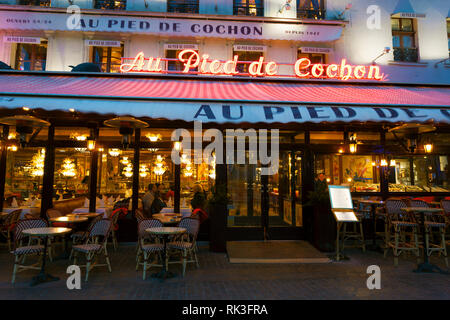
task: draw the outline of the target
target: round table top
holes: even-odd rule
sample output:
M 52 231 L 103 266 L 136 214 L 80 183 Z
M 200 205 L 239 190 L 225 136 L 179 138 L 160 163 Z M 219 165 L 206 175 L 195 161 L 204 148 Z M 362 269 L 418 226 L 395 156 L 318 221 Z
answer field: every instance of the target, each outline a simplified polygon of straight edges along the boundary
M 441 212 L 444 210 L 440 208 L 418 207 L 408 207 L 406 208 L 401 208 L 401 210 L 411 212 L 427 212 L 432 213 L 437 212 Z
M 155 228 L 151 228 L 145 229 L 146 232 L 157 235 L 163 235 L 180 234 L 186 232 L 186 230 L 185 228 L 175 227 L 153 227 Z
M 58 217 L 49 219 L 49 221 L 54 222 L 62 222 L 73 223 L 77 223 L 84 222 L 88 220 L 88 218 L 83 216 L 60 216 L 62 217 Z
M 22 231 L 22 233 L 35 236 L 48 236 L 62 234 L 70 232 L 72 230 L 71 228 L 57 227 L 44 227 L 40 228 L 36 228 L 26 229 Z
M 372 204 L 384 204 L 384 201 L 380 200 L 374 200 L 366 199 L 362 199 L 360 200 L 356 200 L 361 203 Z
M 76 217 L 83 218 L 81 217 L 91 218 L 103 215 L 103 213 L 89 212 L 85 213 L 71 213 L 66 215 L 66 217 Z

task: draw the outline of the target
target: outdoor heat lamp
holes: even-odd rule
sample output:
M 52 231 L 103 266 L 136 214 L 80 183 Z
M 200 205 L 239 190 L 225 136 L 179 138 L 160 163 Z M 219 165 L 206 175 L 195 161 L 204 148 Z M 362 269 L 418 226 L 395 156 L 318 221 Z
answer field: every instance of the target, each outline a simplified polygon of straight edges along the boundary
M 414 153 L 417 148 L 420 135 L 426 133 L 431 132 L 437 130 L 433 125 L 427 124 L 407 123 L 409 124 L 405 124 L 390 129 L 389 132 L 392 132 L 397 139 L 399 140 L 403 147 L 405 147 L 410 153 Z M 402 141 L 398 139 L 397 134 L 402 134 L 407 141 L 406 148 Z
M 122 141 L 123 147 L 125 150 L 129 146 L 134 129 L 141 128 L 145 128 L 149 125 L 145 122 L 137 119 L 133 117 L 118 117 L 109 120 L 105 120 L 104 123 L 105 125 L 110 127 L 119 128 L 119 132 L 122 136 Z
M 21 147 L 25 147 L 27 143 L 26 139 L 28 134 L 32 134 L 35 127 L 39 128 L 46 127 L 50 126 L 50 123 L 44 120 L 37 118 L 33 116 L 25 115 L 15 115 L 17 116 L 5 117 L 0 119 L 0 124 L 2 124 L 16 127 L 16 131 L 19 136 L 19 142 Z

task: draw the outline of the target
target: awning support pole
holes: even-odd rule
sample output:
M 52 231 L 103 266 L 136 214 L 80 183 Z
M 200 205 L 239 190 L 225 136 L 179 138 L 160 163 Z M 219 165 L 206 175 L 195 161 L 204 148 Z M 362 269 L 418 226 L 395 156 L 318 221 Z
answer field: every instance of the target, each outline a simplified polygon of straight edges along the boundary
M 53 191 L 55 164 L 55 147 L 54 143 L 55 131 L 55 126 L 52 124 L 48 129 L 48 136 L 46 149 L 44 163 L 44 167 L 43 184 L 41 198 L 41 210 L 40 217 L 46 219 L 46 213 L 48 209 L 53 207 L 52 203 L 53 197 Z
M 7 147 L 6 143 L 9 133 L 9 126 L 5 125 L 4 127 L 3 125 L 3 133 L 0 150 L 1 150 L 0 159 L 0 213 L 3 209 L 3 205 L 5 200 L 4 194 L 5 190 L 6 172 L 7 151 Z
M 140 147 L 141 129 L 137 128 L 135 131 L 134 155 L 133 162 L 133 175 L 132 198 L 132 213 L 134 217 L 135 215 L 136 209 L 138 209 L 139 192 L 139 174 L 140 152 Z

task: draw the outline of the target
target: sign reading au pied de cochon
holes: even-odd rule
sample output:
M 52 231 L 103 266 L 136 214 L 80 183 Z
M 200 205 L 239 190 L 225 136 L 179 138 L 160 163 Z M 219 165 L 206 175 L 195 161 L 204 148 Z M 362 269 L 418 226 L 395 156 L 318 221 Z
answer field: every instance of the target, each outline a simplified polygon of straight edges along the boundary
M 167 35 L 174 36 L 209 37 L 223 38 L 279 40 L 292 40 L 317 42 L 334 41 L 340 38 L 342 31 L 342 26 L 314 25 L 279 23 L 240 22 L 232 21 L 166 18 L 123 16 L 105 16 L 84 14 L 77 16 L 64 13 L 0 11 L 0 29 L 11 30 L 44 30 L 67 31 L 71 30 L 96 32 L 112 32 Z

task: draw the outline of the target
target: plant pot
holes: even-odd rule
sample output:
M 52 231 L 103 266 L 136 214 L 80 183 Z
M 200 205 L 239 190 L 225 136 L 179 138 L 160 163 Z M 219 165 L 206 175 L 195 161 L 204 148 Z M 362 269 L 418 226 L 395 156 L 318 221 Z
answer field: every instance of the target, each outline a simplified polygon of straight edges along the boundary
M 315 206 L 313 216 L 313 245 L 319 250 L 323 252 L 335 252 L 336 228 L 336 222 L 329 206 Z
M 215 252 L 226 252 L 226 237 L 225 230 L 226 232 L 227 214 L 227 206 L 225 205 L 216 204 L 209 207 L 209 219 L 210 229 L 209 240 L 210 251 Z

